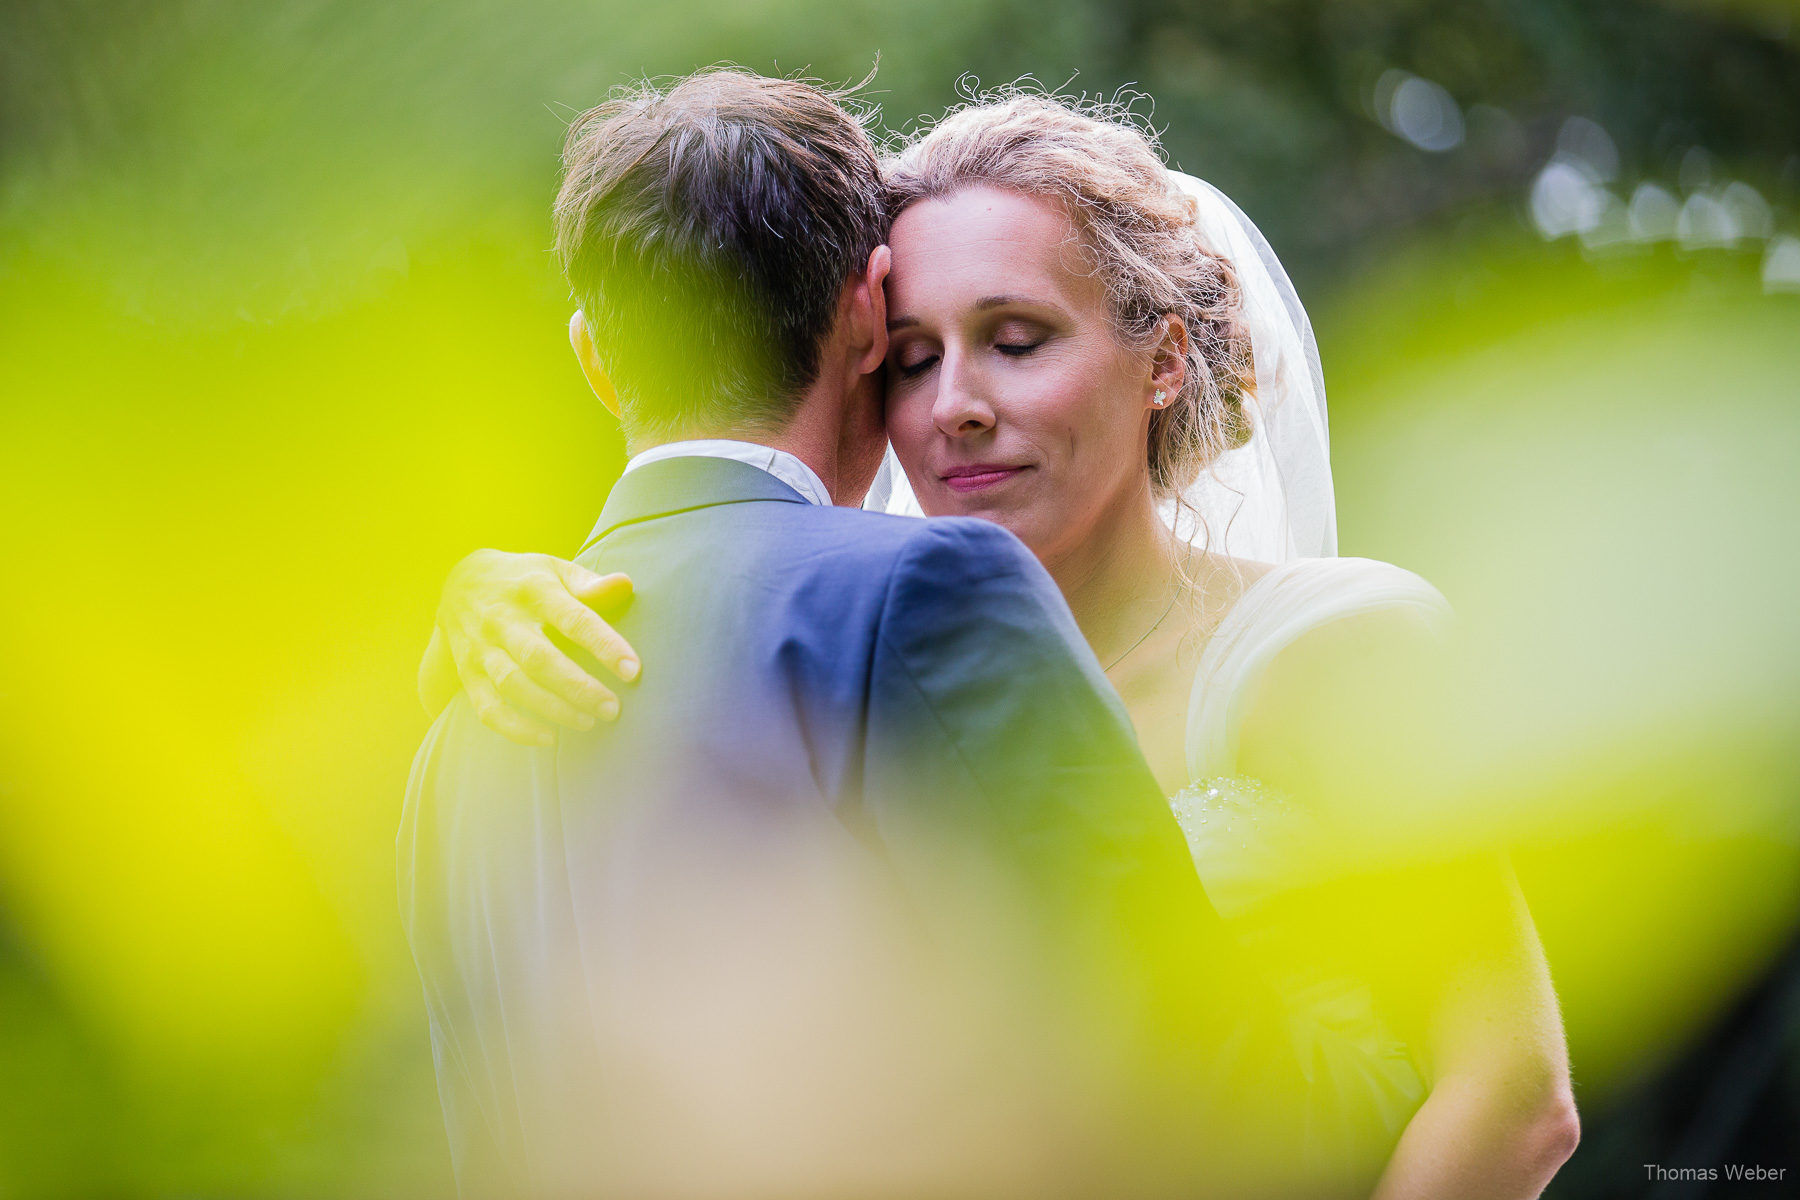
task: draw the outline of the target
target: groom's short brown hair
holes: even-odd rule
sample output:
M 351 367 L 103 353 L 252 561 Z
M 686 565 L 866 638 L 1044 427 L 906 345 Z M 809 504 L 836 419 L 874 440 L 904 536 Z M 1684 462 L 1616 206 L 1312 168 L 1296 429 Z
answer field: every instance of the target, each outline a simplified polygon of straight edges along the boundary
M 692 75 L 664 88 L 645 83 L 624 90 L 574 120 L 564 149 L 565 176 L 555 206 L 556 251 L 622 402 L 628 432 L 670 436 L 697 429 L 777 429 L 791 417 L 801 392 L 817 377 L 820 344 L 834 320 L 843 286 L 885 236 L 883 191 L 874 141 L 836 95 L 808 82 L 721 68 Z

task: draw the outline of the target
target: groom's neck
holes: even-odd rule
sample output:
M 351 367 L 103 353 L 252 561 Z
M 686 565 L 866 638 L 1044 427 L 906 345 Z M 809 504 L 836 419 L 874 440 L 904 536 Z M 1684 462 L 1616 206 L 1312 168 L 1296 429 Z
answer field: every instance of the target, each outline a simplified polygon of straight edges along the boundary
M 684 442 L 721 440 L 736 441 L 767 447 L 792 454 L 825 479 L 813 448 L 802 438 L 794 438 L 788 430 L 772 431 L 765 428 L 748 428 L 733 426 L 700 426 L 696 425 L 657 434 L 630 437 L 627 441 L 627 456 L 633 456 L 661 446 Z
M 631 456 L 660 445 L 681 441 L 723 439 L 740 441 L 784 451 L 799 459 L 821 479 L 836 505 L 859 505 L 868 482 L 857 484 L 849 467 L 843 414 L 844 398 L 816 385 L 808 389 L 790 420 L 778 430 L 762 426 L 692 424 L 654 436 L 628 435 L 627 448 Z

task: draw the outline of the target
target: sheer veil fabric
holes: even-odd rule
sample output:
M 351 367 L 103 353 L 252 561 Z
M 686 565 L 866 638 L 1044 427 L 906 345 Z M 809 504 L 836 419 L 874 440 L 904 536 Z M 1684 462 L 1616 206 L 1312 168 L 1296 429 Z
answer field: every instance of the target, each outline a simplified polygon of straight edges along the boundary
M 1231 261 L 1238 275 L 1255 364 L 1257 395 L 1246 398 L 1254 429 L 1249 443 L 1222 456 L 1183 496 L 1183 502 L 1164 505 L 1164 517 L 1183 539 L 1235 557 L 1267 562 L 1334 556 L 1337 548 L 1335 503 L 1329 459 L 1329 437 L 1323 375 L 1310 321 L 1276 254 L 1249 218 L 1217 188 L 1188 174 L 1170 171 L 1176 182 L 1196 200 L 1198 233 L 1207 248 Z M 911 515 L 923 514 L 891 447 L 864 507 Z
M 1336 511 L 1330 464 L 1326 396 L 1319 356 L 1310 321 L 1280 261 L 1256 226 L 1227 196 L 1203 180 L 1173 171 L 1176 181 L 1197 201 L 1199 237 L 1208 248 L 1230 261 L 1238 274 L 1244 318 L 1251 335 L 1257 395 L 1248 399 L 1254 432 L 1249 443 L 1221 457 L 1184 495 L 1185 505 L 1169 505 L 1165 514 L 1183 538 L 1237 558 L 1279 563 L 1298 558 L 1331 557 L 1337 553 Z

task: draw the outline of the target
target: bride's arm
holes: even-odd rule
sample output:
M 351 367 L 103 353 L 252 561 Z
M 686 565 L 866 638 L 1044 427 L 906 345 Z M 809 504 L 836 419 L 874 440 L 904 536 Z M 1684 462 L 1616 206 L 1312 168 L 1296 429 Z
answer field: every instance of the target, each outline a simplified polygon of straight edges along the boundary
M 605 669 L 627 683 L 637 677 L 640 663 L 630 644 L 600 615 L 620 608 L 631 596 L 631 581 L 621 574 L 598 576 L 574 563 L 547 555 L 478 550 L 460 561 L 445 580 L 431 639 L 420 667 L 418 685 L 421 702 L 434 716 L 460 691 L 466 691 L 481 722 L 513 741 L 525 745 L 548 745 L 557 725 L 578 730 L 617 716 L 619 697 L 566 653 L 556 639 L 585 650 Z
M 1580 1136 L 1556 996 L 1530 916 L 1506 863 L 1489 863 L 1474 887 L 1495 892 L 1463 899 L 1456 911 L 1467 916 L 1468 939 L 1446 960 L 1423 1039 L 1432 1090 L 1401 1136 L 1375 1194 L 1375 1200 L 1423 1200 L 1440 1197 L 1537 1197 L 1574 1150 Z
M 1393 868 L 1362 884 L 1358 925 L 1375 933 L 1365 951 L 1385 1007 L 1420 1059 L 1431 1091 L 1399 1139 L 1375 1194 L 1378 1200 L 1451 1196 L 1512 1199 L 1537 1196 L 1574 1149 L 1579 1134 L 1559 1009 L 1535 926 L 1503 855 L 1472 848 L 1465 832 L 1442 820 L 1443 807 L 1460 790 L 1460 690 L 1444 669 L 1442 648 L 1425 623 L 1397 610 L 1344 620 L 1307 635 L 1275 659 L 1254 697 L 1239 743 L 1242 770 L 1320 808 L 1321 818 L 1363 841 L 1365 855 L 1389 858 Z

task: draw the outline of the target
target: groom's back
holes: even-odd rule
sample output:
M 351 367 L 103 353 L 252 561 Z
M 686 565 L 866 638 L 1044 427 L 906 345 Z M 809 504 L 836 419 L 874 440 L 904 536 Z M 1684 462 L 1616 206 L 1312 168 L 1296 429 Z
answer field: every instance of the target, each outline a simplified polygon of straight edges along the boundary
M 616 623 L 647 665 L 641 681 L 623 690 L 623 711 L 616 725 L 564 743 L 565 788 L 616 793 L 626 778 L 669 803 L 723 820 L 724 812 L 810 814 L 836 822 L 858 803 L 874 643 L 882 617 L 888 579 L 919 522 L 797 502 L 784 485 L 750 466 L 691 457 L 652 464 L 621 481 L 685 492 L 692 477 L 747 486 L 724 502 L 694 508 L 671 498 L 676 511 L 618 522 L 577 560 L 597 573 L 624 572 L 632 578 L 636 601 Z
M 461 700 L 439 722 L 416 764 L 401 852 L 415 948 L 427 982 L 445 1100 L 466 1178 L 485 1173 L 548 1187 L 603 1171 L 620 1187 L 727 1179 L 857 1188 L 925 1172 L 934 1191 L 990 1192 L 1019 1161 L 984 1141 L 1036 1146 L 1098 1045 L 1057 1044 L 1051 1028 L 1084 1012 L 1067 994 L 1069 958 L 1048 953 L 1050 929 L 1075 959 L 1138 941 L 1172 975 L 1195 969 L 1212 925 L 1176 828 L 1133 747 L 1128 723 L 1045 574 L 1010 534 L 980 521 L 926 522 L 809 505 L 756 467 L 677 458 L 629 473 L 608 505 L 607 532 L 581 558 L 590 569 L 631 573 L 638 598 L 619 624 L 646 663 L 618 721 L 535 750 L 511 745 L 481 726 Z M 1190 930 L 1161 951 L 1144 912 L 1158 906 Z M 1111 1054 L 1138 1031 L 1101 1029 Z M 697 1161 L 660 1143 L 678 1129 Z

